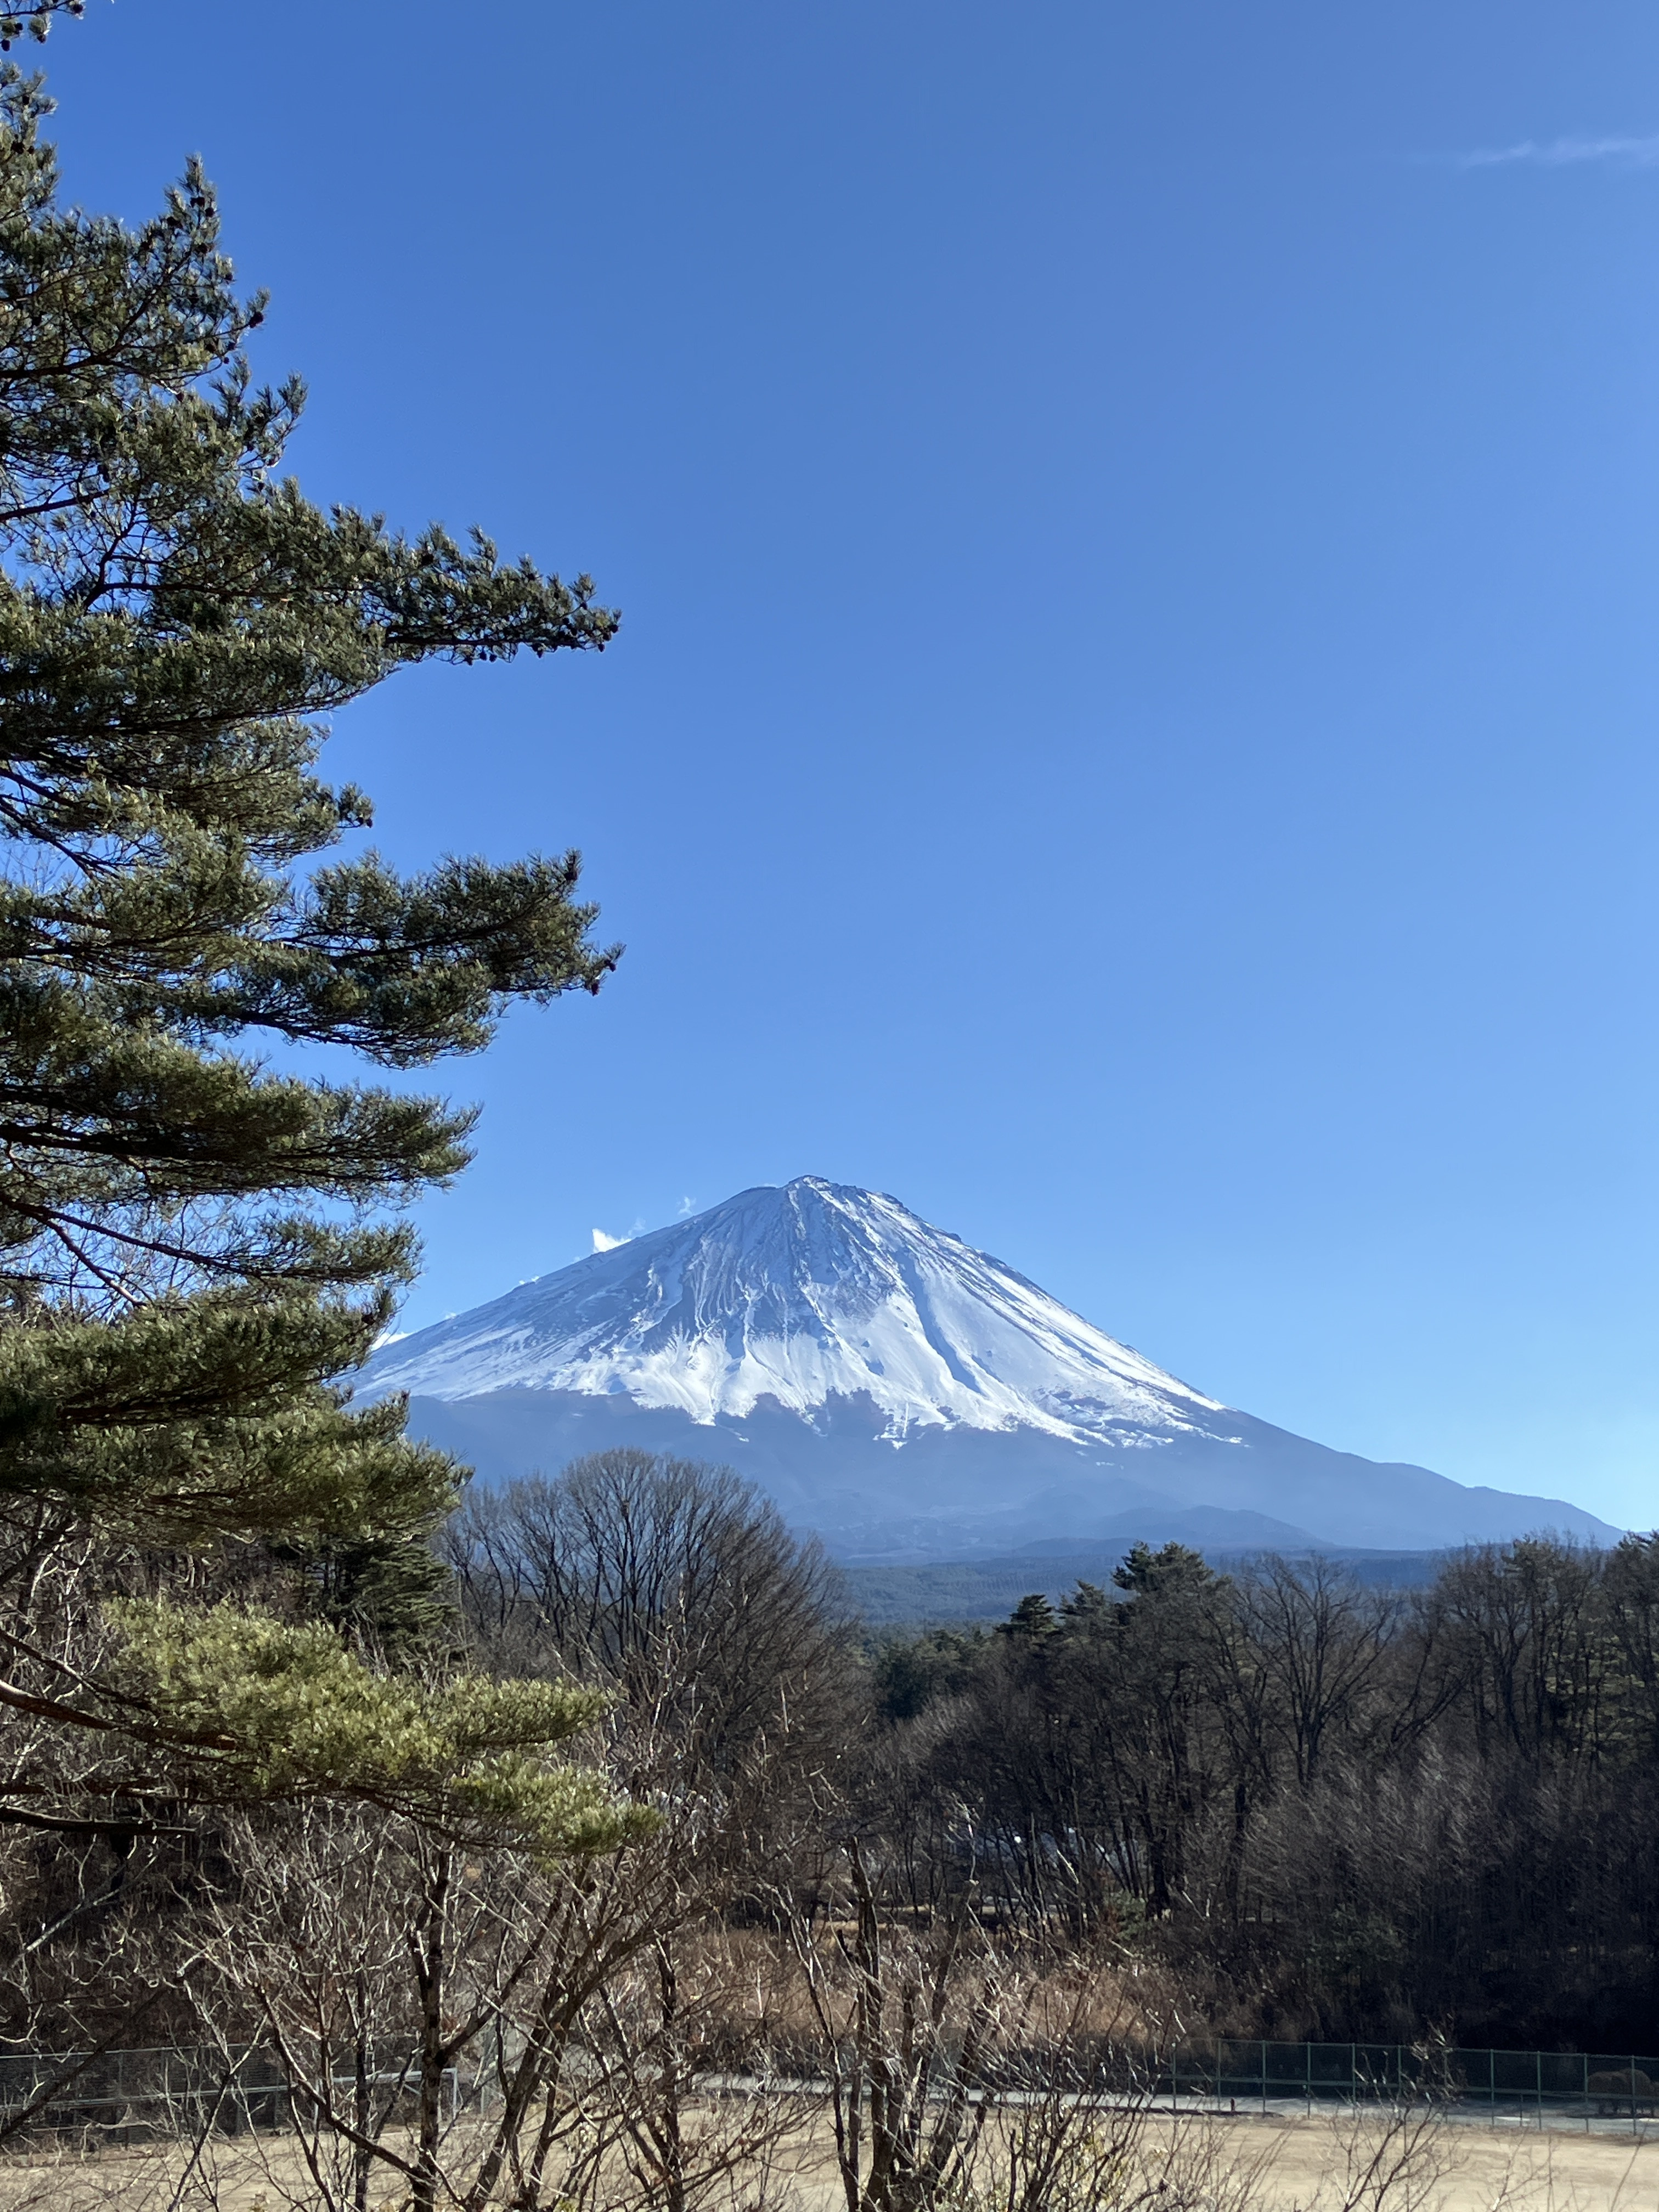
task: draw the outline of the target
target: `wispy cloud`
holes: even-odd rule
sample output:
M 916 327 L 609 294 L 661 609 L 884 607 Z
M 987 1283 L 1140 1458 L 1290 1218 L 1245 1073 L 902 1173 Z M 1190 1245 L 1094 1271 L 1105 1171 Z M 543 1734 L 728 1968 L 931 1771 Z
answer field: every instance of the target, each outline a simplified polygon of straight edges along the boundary
M 683 1218 L 689 1217 L 696 1210 L 696 1202 L 692 1197 L 687 1195 L 683 1197 L 677 1210 L 677 1218 Z
M 627 1235 L 619 1236 L 612 1235 L 597 1227 L 592 1231 L 593 1253 L 602 1253 L 618 1249 L 630 1240 Z
M 1649 136 L 1565 137 L 1546 141 L 1525 140 L 1507 147 L 1473 150 L 1455 157 L 1458 167 L 1468 169 L 1522 165 L 1550 167 L 1563 167 L 1596 164 L 1632 169 L 1659 167 L 1659 134 Z

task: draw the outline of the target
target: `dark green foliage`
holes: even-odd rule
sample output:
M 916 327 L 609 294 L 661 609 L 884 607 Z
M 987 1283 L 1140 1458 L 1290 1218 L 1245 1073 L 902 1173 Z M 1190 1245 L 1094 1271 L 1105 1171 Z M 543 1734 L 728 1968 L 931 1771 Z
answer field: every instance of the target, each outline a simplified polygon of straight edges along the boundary
M 915 1638 L 891 1637 L 877 1646 L 871 1661 L 874 1707 L 884 1721 L 896 1722 L 917 1718 L 939 1698 L 951 1696 L 972 1683 L 975 1665 L 984 1639 L 981 1631 L 964 1633 L 937 1629 Z
M 592 942 L 573 853 L 500 866 L 459 857 L 403 878 L 371 849 L 328 857 L 372 817 L 367 797 L 317 773 L 328 714 L 407 665 L 603 647 L 617 625 L 591 592 L 432 527 L 411 540 L 354 510 L 316 508 L 279 470 L 304 392 L 255 388 L 242 348 L 264 306 L 237 295 L 210 190 L 196 165 L 138 229 L 62 205 L 40 83 L 0 64 L 0 1716 L 7 1724 L 0 1831 L 156 1837 L 232 1803 L 331 1795 L 489 1844 L 599 1850 L 641 1830 L 559 1747 L 599 1717 L 605 1700 L 567 1686 L 501 1683 L 447 1666 L 455 1625 L 431 1539 L 456 1498 L 461 1470 L 406 1434 L 399 1402 L 354 1409 L 349 1387 L 417 1258 L 398 1209 L 465 1165 L 470 1116 L 439 1100 L 310 1074 L 304 1048 L 325 1044 L 398 1071 L 482 1048 L 507 1005 L 599 988 L 617 954 Z M 46 27 L 45 5 L 0 21 L 0 34 Z
M 368 1537 L 358 1539 L 326 1539 L 313 1547 L 273 1546 L 277 1560 L 299 1571 L 309 1599 L 309 1612 L 394 1667 L 410 1667 L 457 1654 L 459 1624 L 451 1574 L 432 1547 L 420 1542 Z
M 147 1533 L 309 1531 L 356 1540 L 428 1526 L 449 1492 L 446 1463 L 402 1437 L 395 1412 L 349 1413 L 331 1382 L 364 1357 L 415 1257 L 393 1209 L 463 1165 L 470 1116 L 434 1100 L 313 1079 L 262 1063 L 261 1045 L 341 1044 L 393 1068 L 481 1047 L 507 1003 L 598 987 L 617 955 L 592 943 L 574 854 L 498 866 L 460 858 L 403 878 L 374 854 L 310 865 L 371 814 L 364 794 L 318 778 L 322 716 L 411 663 L 602 647 L 616 627 L 583 577 L 571 586 L 433 527 L 410 541 L 362 513 L 315 508 L 278 469 L 304 393 L 252 386 L 241 348 L 264 304 L 237 295 L 209 186 L 193 165 L 157 217 L 137 229 L 61 207 L 40 89 L 7 64 L 0 90 L 0 829 L 8 854 L 0 906 L 0 1488 L 54 1498 L 107 1525 Z
M 1060 1626 L 1054 1609 L 1047 1597 L 1040 1593 L 1030 1593 L 1021 1597 L 1006 1622 L 1000 1625 L 998 1634 L 1024 1640 L 1041 1639 L 1053 1634 Z
M 1200 1589 L 1215 1577 L 1202 1555 L 1177 1542 L 1169 1542 L 1156 1552 L 1144 1542 L 1135 1544 L 1113 1574 L 1114 1586 L 1133 1595 L 1162 1595 L 1172 1591 Z M 1079 1584 L 1079 1593 L 1091 1586 Z
M 1071 1595 L 1062 1601 L 1060 1610 L 1061 1624 L 1073 1632 L 1102 1632 L 1109 1628 L 1115 1618 L 1115 1602 L 1108 1592 L 1088 1580 L 1079 1580 Z

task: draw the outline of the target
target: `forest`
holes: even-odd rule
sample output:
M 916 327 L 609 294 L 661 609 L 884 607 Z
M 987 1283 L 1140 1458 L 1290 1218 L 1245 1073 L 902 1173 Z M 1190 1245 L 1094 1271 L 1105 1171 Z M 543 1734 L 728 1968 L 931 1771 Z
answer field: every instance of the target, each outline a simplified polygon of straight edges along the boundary
M 1030 1595 L 996 1629 L 873 1637 L 849 1613 L 836 1570 L 727 1470 L 616 1451 L 462 1501 L 436 1537 L 433 1577 L 352 1587 L 313 1571 L 314 1606 L 364 1654 L 394 1648 L 406 1672 L 602 1692 L 578 1718 L 581 1761 L 639 1823 L 551 1855 L 477 1806 L 464 1817 L 378 1790 L 294 1787 L 84 1832 L 10 1831 L 7 1888 L 28 1936 L 0 2027 L 12 2052 L 94 2051 L 140 2042 L 272 2066 L 339 2184 L 318 2201 L 362 2203 L 415 2105 L 429 2102 L 434 2189 L 460 2102 L 485 2097 L 491 2152 L 468 2136 L 467 2184 L 481 2204 L 509 2166 L 525 2203 L 580 2194 L 578 2147 L 626 2137 L 655 2178 L 690 2154 L 675 2104 L 714 2073 L 774 2087 L 733 2105 L 678 2198 L 757 2162 L 827 2078 L 861 2108 L 876 2040 L 922 2016 L 960 2086 L 1094 2081 L 1214 2034 L 1595 2050 L 1643 2048 L 1656 1987 L 1652 1831 L 1659 1761 L 1659 1547 L 1638 1536 L 1602 1554 L 1541 1539 L 1449 1557 L 1426 1589 L 1376 1591 L 1320 1559 L 1263 1559 L 1224 1575 L 1180 1546 L 1131 1550 L 1108 1589 L 1083 1583 L 1059 1606 Z M 99 1567 L 138 1601 L 204 1583 L 202 1555 L 129 1548 Z M 210 1570 L 257 1595 L 264 1569 L 246 1541 Z M 42 2088 L 73 2097 L 72 2061 Z
M 397 1655 L 405 1676 L 586 1698 L 566 1734 L 598 1825 L 550 1850 L 510 1808 L 521 1781 L 421 1802 L 390 1786 L 273 1777 L 265 1788 L 129 1807 L 129 1819 L 12 1827 L 3 1869 L 22 1958 L 4 1990 L 3 2048 L 31 2061 L 39 2103 L 15 2094 L 0 2138 L 73 2106 L 88 2057 L 139 2044 L 177 2054 L 166 2088 L 181 2134 L 202 2120 L 201 2065 L 235 2083 L 252 2069 L 307 2145 L 320 2203 L 362 2206 L 387 2170 L 420 2182 L 410 2202 L 617 2202 L 617 2158 L 635 2178 L 626 2200 L 688 2209 L 748 2176 L 829 2096 L 864 2206 L 939 2201 L 997 2091 L 1048 2100 L 1074 2156 L 1085 2101 L 1134 2083 L 1173 2046 L 1218 2036 L 1639 2051 L 1655 1988 L 1651 1831 L 1659 1755 L 1659 1547 L 1640 1537 L 1601 1554 L 1541 1539 L 1450 1557 L 1427 1589 L 1375 1591 L 1319 1559 L 1264 1559 L 1225 1575 L 1180 1546 L 1131 1550 L 1108 1589 L 1082 1583 L 1059 1607 L 1031 1595 L 995 1629 L 873 1638 L 849 1613 L 836 1570 L 728 1470 L 617 1451 L 462 1501 L 436 1536 L 430 1577 L 310 1574 L 311 1609 L 328 1647 Z M 243 1541 L 216 1557 L 128 1547 L 76 1570 L 149 1605 L 225 1583 L 295 1609 L 293 1568 Z M 869 2178 L 885 2124 L 889 2166 L 932 2175 L 920 2200 Z M 690 2118 L 711 2079 L 747 2083 L 712 2125 Z
M 699 1658 L 679 1693 L 702 1700 L 712 1757 L 730 1771 L 739 1731 L 787 1730 L 784 1771 L 801 1778 L 805 1863 L 858 1841 L 893 1912 L 930 1917 L 971 1888 L 979 1914 L 1007 1936 L 1155 1965 L 1194 2028 L 1284 2039 L 1410 2041 L 1436 2029 L 1468 2045 L 1639 2049 L 1651 2039 L 1658 1929 L 1651 1844 L 1659 1778 L 1659 1547 L 1638 1536 L 1603 1554 L 1540 1538 L 1449 1557 L 1427 1589 L 1372 1590 L 1321 1559 L 1263 1559 L 1224 1575 L 1180 1545 L 1132 1550 L 1106 1589 L 1083 1582 L 1058 1607 L 1033 1595 L 996 1629 L 868 1638 L 841 1615 L 834 1573 L 793 1547 L 763 1504 L 716 1473 L 684 1468 L 649 1478 L 725 1500 L 744 1534 L 728 1599 L 673 1598 L 707 1621 L 716 1664 Z M 592 1504 L 572 1533 L 576 1502 L 605 1480 L 599 1464 L 468 1501 L 446 1538 L 465 1631 L 488 1663 L 533 1672 L 563 1661 L 611 1676 L 639 1573 L 659 1610 L 665 1569 L 630 1567 Z M 741 1601 L 743 1634 L 723 1625 Z
M 1654 1790 L 1659 1774 L 1659 1557 L 1651 1537 L 1632 1536 L 1604 1554 L 1540 1538 L 1448 1557 L 1431 1586 L 1404 1592 L 1369 1589 L 1318 1559 L 1264 1559 L 1224 1576 L 1180 1547 L 1131 1552 L 1106 1591 L 1083 1583 L 1058 1608 L 1029 1597 L 994 1634 L 935 1632 L 884 1644 L 872 1668 L 875 1728 L 905 1814 L 888 1844 L 918 1897 L 933 1897 L 971 1835 L 976 1880 L 1012 1926 L 1070 1926 L 1081 1942 L 1107 1936 L 1162 1962 L 1206 2024 L 1218 2032 L 1317 2039 L 1407 2041 L 1438 2027 L 1465 2045 L 1632 2049 L 1651 2039 L 1655 1987 Z

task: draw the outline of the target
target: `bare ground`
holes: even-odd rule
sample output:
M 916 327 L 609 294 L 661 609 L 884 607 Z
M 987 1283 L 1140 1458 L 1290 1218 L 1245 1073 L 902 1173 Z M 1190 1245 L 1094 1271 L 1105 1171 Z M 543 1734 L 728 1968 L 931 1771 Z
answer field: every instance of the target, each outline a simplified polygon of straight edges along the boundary
M 1413 2170 L 1379 2190 L 1366 2185 L 1366 2159 L 1377 2137 L 1374 2124 L 1335 2118 L 1251 2114 L 1154 2124 L 1146 2154 L 1160 2157 L 1170 2126 L 1183 2130 L 1189 2148 L 1196 2130 L 1233 2181 L 1220 2195 L 1248 2212 L 1659 2212 L 1659 2140 L 1458 2124 L 1438 2128 Z M 196 2154 L 179 2146 L 32 2154 L 0 2160 L 0 2212 L 313 2212 L 322 2203 L 291 2136 L 217 2139 Z M 740 2186 L 709 2212 L 732 2212 L 746 2202 L 750 2212 L 844 2212 L 826 2136 L 816 2132 L 784 2149 L 763 2190 Z M 374 2212 L 392 2212 L 406 2203 L 406 2185 L 388 2175 L 370 2193 Z

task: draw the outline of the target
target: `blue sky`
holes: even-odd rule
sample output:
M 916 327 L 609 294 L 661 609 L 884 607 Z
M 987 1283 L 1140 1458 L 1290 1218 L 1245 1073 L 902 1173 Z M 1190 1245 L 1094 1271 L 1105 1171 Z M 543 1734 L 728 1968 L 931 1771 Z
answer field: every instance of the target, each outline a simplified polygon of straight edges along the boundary
M 601 9 L 304 0 L 275 13 L 209 0 L 99 0 L 46 51 L 73 196 L 137 217 L 193 149 L 218 181 L 239 270 L 274 295 L 259 362 L 313 385 L 295 467 L 313 495 L 491 529 L 507 549 L 593 574 L 625 623 L 603 659 L 407 677 L 339 719 L 332 758 L 376 795 L 380 845 L 398 860 L 577 844 L 626 961 L 601 999 L 515 1015 L 490 1054 L 441 1078 L 487 1108 L 473 1171 L 422 1211 L 429 1265 L 404 1325 L 465 1307 L 629 1229 L 803 1170 L 890 1190 L 1212 1394 L 1329 1443 L 1659 1522 L 1659 16 L 1650 5 L 1408 0 L 1388 9 L 1183 0 L 1147 5 L 616 1 Z

